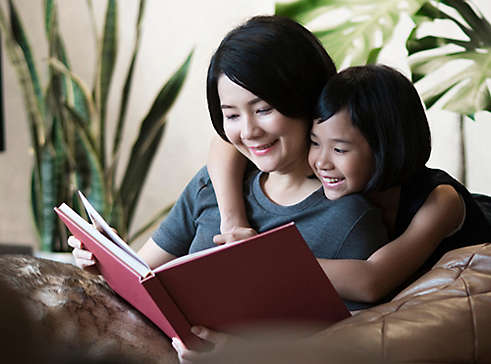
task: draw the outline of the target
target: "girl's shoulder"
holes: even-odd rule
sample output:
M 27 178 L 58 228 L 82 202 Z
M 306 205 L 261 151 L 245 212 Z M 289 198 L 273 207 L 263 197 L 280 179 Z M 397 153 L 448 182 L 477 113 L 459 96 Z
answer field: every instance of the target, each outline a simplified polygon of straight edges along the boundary
M 410 210 L 417 211 L 422 205 L 435 188 L 441 185 L 451 185 L 465 200 L 469 198 L 470 194 L 466 187 L 446 172 L 439 169 L 424 167 L 417 173 L 406 181 L 401 186 L 401 207 L 409 208 Z

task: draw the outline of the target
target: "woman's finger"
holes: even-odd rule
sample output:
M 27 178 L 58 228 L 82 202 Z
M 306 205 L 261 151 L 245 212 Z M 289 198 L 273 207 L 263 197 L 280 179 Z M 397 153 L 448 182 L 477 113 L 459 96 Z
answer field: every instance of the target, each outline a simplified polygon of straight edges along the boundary
M 191 332 L 197 336 L 216 345 L 217 346 L 223 345 L 228 339 L 229 335 L 217 332 L 207 328 L 200 326 L 194 326 L 191 328 Z
M 82 249 L 75 248 L 72 252 L 72 253 L 75 258 L 86 260 L 93 260 L 93 254 L 89 251 Z
M 79 240 L 73 236 L 69 236 L 68 240 L 67 241 L 68 245 L 74 248 L 80 249 L 82 248 L 82 244 L 80 240 Z

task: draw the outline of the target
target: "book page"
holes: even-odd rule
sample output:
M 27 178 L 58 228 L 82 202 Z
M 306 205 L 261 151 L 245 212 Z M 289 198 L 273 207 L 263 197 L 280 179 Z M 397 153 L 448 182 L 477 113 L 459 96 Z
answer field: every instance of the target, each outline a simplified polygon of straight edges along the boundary
M 112 241 L 129 254 L 150 270 L 150 268 L 131 248 L 127 243 L 122 240 L 119 236 L 107 223 L 97 211 L 90 203 L 86 198 L 81 191 L 78 191 L 81 200 L 92 223 L 96 228 L 96 229 L 104 234 Z
M 83 230 L 113 255 L 143 277 L 147 276 L 151 273 L 151 269 L 145 264 L 141 264 L 140 259 L 135 259 L 133 255 L 130 255 L 116 244 L 104 235 L 74 211 L 67 205 L 64 203 L 57 208 L 72 222 L 77 225 L 79 229 Z
M 199 251 L 178 257 L 154 269 L 153 272 L 155 273 L 169 268 L 175 266 L 188 262 L 203 256 L 209 255 L 221 250 L 226 249 L 243 242 L 248 239 L 232 242 L 225 244 L 219 245 L 215 247 L 209 248 Z

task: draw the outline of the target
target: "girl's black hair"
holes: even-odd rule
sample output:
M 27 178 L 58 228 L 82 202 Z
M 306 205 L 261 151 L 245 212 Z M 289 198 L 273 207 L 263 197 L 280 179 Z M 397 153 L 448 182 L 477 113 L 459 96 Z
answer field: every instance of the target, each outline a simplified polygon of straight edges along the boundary
M 322 91 L 315 114 L 316 122 L 324 122 L 339 111 L 346 108 L 351 118 L 353 125 L 358 128 L 366 139 L 372 150 L 375 162 L 375 171 L 364 192 L 376 190 L 381 191 L 401 184 L 423 167 L 429 158 L 431 151 L 431 137 L 427 118 L 420 98 L 414 86 L 404 75 L 392 68 L 382 65 L 368 65 L 348 68 L 330 79 Z
M 285 116 L 304 119 L 310 124 L 318 97 L 327 80 L 336 73 L 335 65 L 316 37 L 304 27 L 291 19 L 279 16 L 256 16 L 227 34 L 212 57 L 209 66 L 207 80 L 207 93 L 208 107 L 214 128 L 223 139 L 227 140 L 223 126 L 223 116 L 217 88 L 218 79 L 223 73 L 233 82 L 243 87 L 272 106 Z

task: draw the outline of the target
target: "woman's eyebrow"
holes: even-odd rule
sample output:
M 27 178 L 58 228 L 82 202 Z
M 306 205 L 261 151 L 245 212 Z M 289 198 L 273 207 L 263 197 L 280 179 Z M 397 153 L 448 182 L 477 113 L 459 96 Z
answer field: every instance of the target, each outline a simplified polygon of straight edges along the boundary
M 253 105 L 255 104 L 264 101 L 261 98 L 257 97 L 255 97 L 247 102 L 248 105 Z M 221 104 L 221 109 L 226 109 L 237 108 L 236 106 L 224 104 Z

